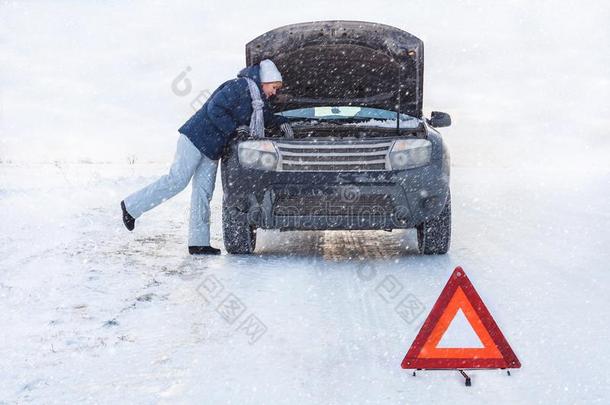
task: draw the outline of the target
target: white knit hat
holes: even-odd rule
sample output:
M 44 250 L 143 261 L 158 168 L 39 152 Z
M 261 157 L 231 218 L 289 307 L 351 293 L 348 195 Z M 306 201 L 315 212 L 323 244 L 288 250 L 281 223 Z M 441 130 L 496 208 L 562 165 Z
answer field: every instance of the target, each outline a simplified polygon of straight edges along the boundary
M 279 71 L 274 63 L 270 59 L 265 59 L 260 62 L 260 75 L 261 83 L 282 82 L 282 77 Z

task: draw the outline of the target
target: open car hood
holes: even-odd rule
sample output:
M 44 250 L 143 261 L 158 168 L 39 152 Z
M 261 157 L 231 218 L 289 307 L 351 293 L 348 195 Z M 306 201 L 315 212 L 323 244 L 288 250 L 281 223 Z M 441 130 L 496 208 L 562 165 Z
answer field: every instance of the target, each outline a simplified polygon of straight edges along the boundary
M 273 102 L 274 111 L 278 111 L 315 106 L 335 106 L 346 105 L 363 106 L 401 112 L 418 118 L 422 117 L 423 77 L 423 42 L 415 36 L 394 27 L 376 23 L 353 21 L 321 21 L 288 25 L 274 29 L 254 39 L 246 45 L 246 65 L 258 64 L 263 59 L 271 59 L 282 73 L 284 86 Z

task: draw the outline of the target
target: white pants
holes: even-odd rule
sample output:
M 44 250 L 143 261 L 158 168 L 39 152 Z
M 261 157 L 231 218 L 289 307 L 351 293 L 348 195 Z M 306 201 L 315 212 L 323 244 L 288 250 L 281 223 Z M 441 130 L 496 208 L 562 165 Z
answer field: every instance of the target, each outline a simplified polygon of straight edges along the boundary
M 174 159 L 168 174 L 164 175 L 156 181 L 129 196 L 124 200 L 126 208 L 129 214 L 136 218 L 185 189 L 192 177 L 192 188 L 188 242 L 190 246 L 210 246 L 210 240 L 210 202 L 214 191 L 218 160 L 212 160 L 200 152 L 185 135 L 180 134 Z

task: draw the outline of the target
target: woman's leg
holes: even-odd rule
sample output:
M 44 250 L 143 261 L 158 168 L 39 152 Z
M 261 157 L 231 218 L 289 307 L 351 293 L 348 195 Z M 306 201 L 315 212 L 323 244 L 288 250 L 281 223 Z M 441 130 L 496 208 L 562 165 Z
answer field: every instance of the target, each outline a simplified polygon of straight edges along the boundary
M 164 175 L 156 181 L 127 197 L 124 201 L 127 212 L 136 219 L 147 211 L 155 207 L 175 195 L 186 187 L 200 162 L 202 155 L 199 151 L 185 135 L 180 134 L 173 163 L 168 174 Z
M 195 171 L 192 182 L 192 189 L 189 231 L 188 246 L 210 246 L 210 202 L 214 191 L 218 162 L 218 160 L 212 160 L 202 154 L 200 162 Z

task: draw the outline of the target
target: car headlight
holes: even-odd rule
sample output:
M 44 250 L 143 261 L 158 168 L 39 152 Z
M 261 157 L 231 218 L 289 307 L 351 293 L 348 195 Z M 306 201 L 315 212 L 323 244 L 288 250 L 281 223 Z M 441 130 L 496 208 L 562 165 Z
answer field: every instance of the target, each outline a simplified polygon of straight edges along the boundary
M 266 140 L 262 141 L 245 141 L 240 143 L 238 147 L 238 156 L 241 165 L 245 167 L 266 170 L 275 170 L 278 160 L 278 155 L 273 142 Z
M 429 163 L 431 158 L 431 141 L 424 139 L 403 139 L 399 140 L 396 140 L 391 148 L 389 157 L 391 169 L 396 170 L 408 169 L 423 166 Z

